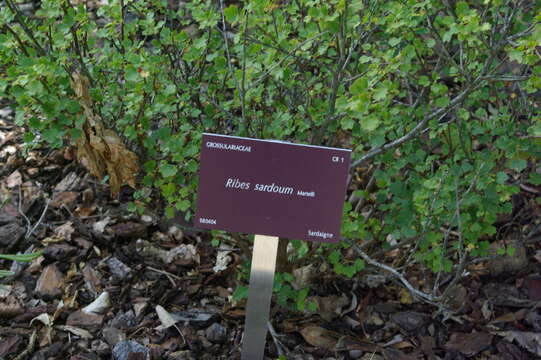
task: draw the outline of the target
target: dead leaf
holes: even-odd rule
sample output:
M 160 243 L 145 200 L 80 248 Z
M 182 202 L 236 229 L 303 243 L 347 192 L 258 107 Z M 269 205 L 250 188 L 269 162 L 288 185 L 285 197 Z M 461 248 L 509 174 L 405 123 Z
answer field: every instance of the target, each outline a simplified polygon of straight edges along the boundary
M 49 205 L 54 208 L 59 208 L 63 206 L 65 206 L 69 208 L 76 200 L 78 195 L 78 193 L 71 191 L 64 191 L 66 192 L 55 193 L 55 194 Z
M 413 298 L 409 290 L 402 288 L 400 291 L 399 296 L 400 294 L 400 303 L 402 304 L 409 305 L 413 303 Z
M 83 312 L 87 313 L 100 314 L 104 313 L 106 309 L 108 309 L 111 305 L 109 293 L 105 291 L 97 298 L 91 303 L 82 309 Z
M 13 188 L 22 184 L 22 177 L 21 173 L 17 170 L 7 177 L 6 182 L 6 186 L 9 188 Z
M 537 250 L 534 256 L 535 259 L 540 263 L 541 263 L 541 250 Z
M 8 295 L 7 297 L 0 302 L 0 318 L 9 318 L 17 316 L 25 312 L 24 308 L 15 296 Z
M 0 358 L 10 354 L 14 354 L 16 353 L 18 348 L 22 343 L 23 338 L 19 336 L 12 336 L 6 338 L 2 340 L 0 340 Z
M 519 321 L 523 319 L 528 310 L 526 309 L 522 309 L 516 312 L 513 312 L 502 315 L 490 322 L 490 324 L 501 323 L 505 323 Z
M 316 267 L 312 264 L 308 265 L 300 268 L 294 269 L 292 273 L 294 277 L 294 281 L 292 283 L 293 288 L 296 290 L 300 290 L 306 287 L 311 284 L 316 275 Z
M 73 223 L 69 221 L 64 224 L 60 226 L 55 229 L 55 234 L 56 236 L 64 239 L 67 241 L 71 241 L 72 234 L 74 233 Z
M 383 349 L 382 350 L 382 355 L 383 353 L 385 359 L 388 360 L 415 360 L 418 358 L 413 356 L 405 354 L 401 351 L 397 349 L 391 348 L 385 348 Z
M 541 356 L 541 334 L 533 332 L 507 331 L 501 332 L 495 332 L 496 335 L 504 337 L 506 341 L 512 342 L 516 340 L 518 344 L 530 352 L 537 355 L 537 356 Z
M 66 325 L 59 325 L 55 327 L 56 329 L 69 332 L 84 339 L 93 339 L 93 335 L 91 333 L 84 329 L 72 326 Z
M 161 327 L 162 329 L 166 329 L 170 327 L 175 325 L 176 323 L 175 319 L 161 306 L 157 305 L 155 309 L 158 316 L 160 320 L 162 325 Z
M 30 324 L 31 326 L 33 322 L 37 320 L 46 326 L 49 327 L 53 325 L 53 323 L 52 319 L 50 315 L 46 313 L 43 313 L 34 318 L 30 321 Z
M 313 346 L 320 348 L 331 350 L 336 350 L 335 346 L 336 347 L 338 340 L 341 336 L 340 334 L 333 332 L 318 326 L 308 326 L 300 330 L 301 335 L 302 335 L 306 342 Z
M 107 174 L 109 177 L 109 182 L 112 196 L 116 198 L 122 185 L 127 184 L 132 187 L 135 187 L 137 174 L 139 169 L 137 156 L 131 151 L 127 149 L 120 138 L 112 130 L 104 128 L 101 118 L 93 111 L 92 100 L 89 94 L 90 88 L 90 83 L 87 77 L 77 72 L 72 74 L 71 86 L 75 93 L 79 102 L 83 108 L 86 122 L 82 125 L 84 134 L 76 141 L 78 159 L 90 172 L 94 176 L 101 179 Z
M 487 348 L 491 345 L 492 341 L 493 335 L 487 333 L 481 332 L 475 333 L 453 333 L 449 341 L 445 345 L 446 348 L 457 351 L 468 357 L 474 356 Z
M 364 341 L 358 340 L 350 336 L 345 335 L 317 326 L 307 326 L 299 331 L 307 343 L 316 347 L 334 351 L 354 350 L 371 351 L 369 352 L 380 350 L 377 345 Z
M 166 263 L 175 263 L 184 266 L 196 264 L 200 264 L 200 257 L 194 245 L 190 244 L 183 244 L 170 250 L 167 253 L 165 260 Z
M 106 218 L 100 221 L 94 223 L 92 227 L 93 231 L 97 233 L 101 234 L 104 232 L 105 228 L 109 223 L 111 220 L 111 218 L 110 217 L 106 217 Z
M 82 181 L 80 177 L 78 176 L 76 172 L 69 172 L 55 187 L 54 192 L 56 193 L 60 193 L 69 191 L 73 191 L 75 188 L 79 187 Z
M 229 264 L 232 260 L 232 257 L 228 255 L 232 252 L 231 251 L 226 249 L 227 250 L 221 250 L 217 252 L 216 260 L 216 264 L 213 268 L 213 271 L 216 273 L 226 270 Z
M 307 303 L 314 302 L 317 304 L 317 313 L 325 320 L 329 322 L 338 317 L 342 315 L 342 309 L 350 303 L 349 299 L 343 293 L 340 297 L 335 295 L 324 297 L 317 296 L 309 297 L 306 300 Z

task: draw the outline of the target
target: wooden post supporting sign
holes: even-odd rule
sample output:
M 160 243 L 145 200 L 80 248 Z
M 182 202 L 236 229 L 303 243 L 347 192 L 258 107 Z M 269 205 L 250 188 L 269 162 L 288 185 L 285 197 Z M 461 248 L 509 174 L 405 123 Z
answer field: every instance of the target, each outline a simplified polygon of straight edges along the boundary
M 200 161 L 200 174 L 195 225 L 202 228 L 256 234 L 254 242 L 242 353 L 242 360 L 261 360 L 264 355 L 268 316 L 272 293 L 279 237 L 325 242 L 338 242 L 340 235 L 340 227 L 350 159 L 350 150 L 266 140 L 253 139 L 213 134 L 203 134 Z

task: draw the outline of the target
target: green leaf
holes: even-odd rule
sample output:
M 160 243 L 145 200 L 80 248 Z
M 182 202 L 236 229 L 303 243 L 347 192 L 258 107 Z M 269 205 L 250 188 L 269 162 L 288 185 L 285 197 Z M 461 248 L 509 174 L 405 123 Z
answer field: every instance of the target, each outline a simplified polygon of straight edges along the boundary
M 181 200 L 183 201 L 177 202 L 176 207 L 178 210 L 183 212 L 190 208 L 191 204 L 190 201 L 186 200 Z
M 5 254 L 0 254 L 0 259 L 10 260 L 18 262 L 29 262 L 37 258 L 42 255 L 42 251 L 26 254 L 11 255 Z
M 353 118 L 349 116 L 346 116 L 340 120 L 340 122 L 342 129 L 346 130 L 350 130 L 354 128 L 355 122 Z
M 15 275 L 15 273 L 10 271 L 2 270 L 0 270 L 0 278 Z
M 450 101 L 449 97 L 447 96 L 443 96 L 438 98 L 435 100 L 435 105 L 439 107 L 445 107 L 449 105 Z
M 371 115 L 364 117 L 361 121 L 361 127 L 363 130 L 370 131 L 368 132 L 373 131 L 379 127 L 380 121 L 376 115 Z
M 514 256 L 515 252 L 516 252 L 516 248 L 511 246 L 508 246 L 506 250 L 507 255 L 511 257 Z
M 178 170 L 176 166 L 169 164 L 164 164 L 160 166 L 160 172 L 163 177 L 171 177 L 175 175 L 176 175 Z
M 362 77 L 355 80 L 350 87 L 350 93 L 353 95 L 359 95 L 367 90 L 368 86 L 368 80 L 364 77 Z
M 232 295 L 232 299 L 235 301 L 239 301 L 239 300 L 247 298 L 248 294 L 248 287 L 243 285 L 239 285 L 235 290 Z
M 509 161 L 509 167 L 514 170 L 518 172 L 520 172 L 526 168 L 527 167 L 527 163 L 526 160 L 522 159 L 513 159 Z
M 496 182 L 499 184 L 503 184 L 507 181 L 509 177 L 508 176 L 505 172 L 498 172 L 496 178 Z
M 236 21 L 239 13 L 238 7 L 235 5 L 231 5 L 224 9 L 224 14 L 226 21 L 232 23 Z

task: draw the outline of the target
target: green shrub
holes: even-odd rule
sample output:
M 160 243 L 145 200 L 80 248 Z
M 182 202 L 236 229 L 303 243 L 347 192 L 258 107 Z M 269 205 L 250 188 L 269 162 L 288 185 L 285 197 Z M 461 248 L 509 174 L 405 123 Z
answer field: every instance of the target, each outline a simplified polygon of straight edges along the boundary
M 76 72 L 89 79 L 90 109 L 106 128 L 116 132 L 137 156 L 142 166 L 133 209 L 144 205 L 150 191 L 157 189 L 169 204 L 165 212 L 171 216 L 176 209 L 192 216 L 196 186 L 200 138 L 203 131 L 352 148 L 353 156 L 351 196 L 345 207 L 343 235 L 351 241 L 316 249 L 339 273 L 353 277 L 365 264 L 359 259 L 340 260 L 352 243 L 379 259 L 382 249 L 404 248 L 397 264 L 403 272 L 413 263 L 421 263 L 434 271 L 460 274 L 468 259 L 486 255 L 490 239 L 494 239 L 498 215 L 511 212 L 510 197 L 518 192 L 518 182 L 541 183 L 541 177 L 531 170 L 539 159 L 541 69 L 539 47 L 541 43 L 541 3 L 534 1 L 446 1 L 302 0 L 290 1 L 248 0 L 227 5 L 222 0 L 188 2 L 175 9 L 164 0 L 114 0 L 92 11 L 77 1 L 45 0 L 32 18 L 17 11 L 14 0 L 6 0 L 9 6 L 0 9 L 0 67 L 6 72 L 0 81 L 0 94 L 15 101 L 18 124 L 27 126 L 26 140 L 30 147 L 44 141 L 55 147 L 87 135 L 88 111 L 69 84 Z M 436 283 L 433 295 L 441 293 Z

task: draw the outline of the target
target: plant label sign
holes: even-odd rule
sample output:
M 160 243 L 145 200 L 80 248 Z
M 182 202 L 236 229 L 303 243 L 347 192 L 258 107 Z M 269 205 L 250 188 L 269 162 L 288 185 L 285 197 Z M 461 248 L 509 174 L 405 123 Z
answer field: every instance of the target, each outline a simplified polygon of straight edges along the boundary
M 200 163 L 200 176 L 196 211 L 194 225 L 203 228 L 325 242 L 337 242 L 340 237 L 340 229 L 350 158 L 351 150 L 308 145 L 303 145 L 278 141 L 254 139 L 203 133 Z

